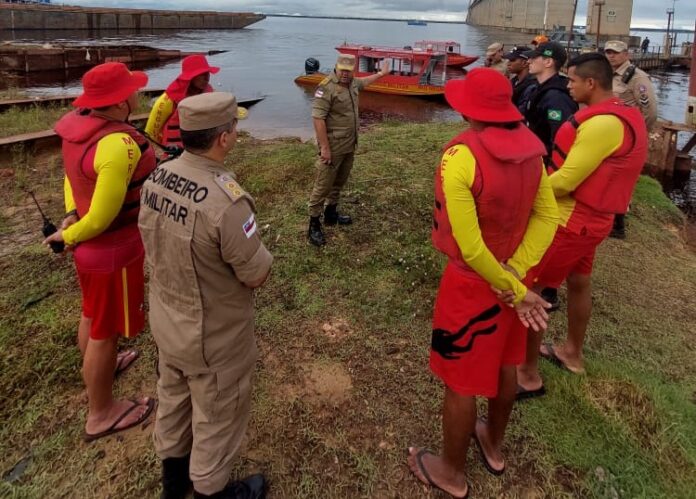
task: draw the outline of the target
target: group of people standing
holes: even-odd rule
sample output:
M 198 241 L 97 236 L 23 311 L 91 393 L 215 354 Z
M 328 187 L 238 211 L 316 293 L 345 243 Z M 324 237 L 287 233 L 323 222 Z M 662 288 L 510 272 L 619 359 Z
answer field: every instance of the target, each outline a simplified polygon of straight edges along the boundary
M 505 472 L 506 460 L 501 447 L 513 402 L 547 395 L 538 367 L 540 356 L 572 374 L 584 374 L 583 345 L 592 310 L 591 274 L 597 246 L 615 229 L 615 218 L 626 214 L 635 184 L 647 158 L 648 129 L 655 121 L 654 95 L 641 70 L 632 67 L 634 82 L 623 80 L 628 57 L 626 44 L 616 41 L 607 43 L 604 53 L 584 53 L 567 62 L 566 51 L 557 43 L 541 41 L 535 49 L 516 47 L 506 55 L 515 76 L 511 82 L 495 60 L 503 51 L 499 43 L 490 47 L 490 67 L 472 70 L 463 80 L 448 81 L 444 91 L 448 102 L 469 124 L 468 129 L 447 144 L 436 174 L 433 243 L 448 259 L 435 303 L 430 358 L 431 371 L 446 385 L 442 415 L 443 447 L 440 455 L 419 446 L 409 448 L 408 465 L 419 481 L 460 498 L 469 497 L 466 462 L 469 443 L 474 440 L 486 470 L 496 476 Z M 565 282 L 567 286 L 567 338 L 562 344 L 541 343 L 551 304 L 543 296 L 555 297 L 556 290 Z M 476 396 L 488 398 L 487 417 L 478 418 L 476 403 Z M 643 98 L 633 102 L 625 97 L 629 84 Z M 559 74 L 565 64 L 567 76 Z
M 233 464 L 249 420 L 253 368 L 255 359 L 253 291 L 267 281 L 273 258 L 261 241 L 253 200 L 223 163 L 237 141 L 236 124 L 247 115 L 231 93 L 211 91 L 210 76 L 218 71 L 201 56 L 191 56 L 182 62 L 182 73 L 157 100 L 144 133 L 127 123 L 147 76 L 120 63 L 103 63 L 84 74 L 82 95 L 73 103 L 78 109 L 64 116 L 54 127 L 63 140 L 66 216 L 60 229 L 44 242 L 62 241 L 73 254 L 82 292 L 82 311 L 78 334 L 89 403 L 84 439 L 90 441 L 134 427 L 147 419 L 157 404 L 154 440 L 162 465 L 163 499 L 183 499 L 192 488 L 195 498 L 264 498 L 267 484 L 261 474 L 230 482 Z M 502 444 L 513 401 L 546 394 L 536 363 L 540 355 L 575 373 L 583 371 L 582 344 L 591 312 L 590 276 L 596 248 L 611 232 L 614 216 L 625 212 L 647 153 L 646 125 L 639 109 L 625 104 L 613 94 L 614 63 L 602 54 L 585 54 L 569 61 L 567 78 L 558 74 L 567 57 L 557 44 L 542 43 L 534 50 L 513 49 L 506 57 L 517 71 L 512 82 L 495 69 L 479 68 L 445 86 L 446 99 L 470 126 L 446 145 L 435 175 L 433 245 L 449 258 L 435 303 L 430 358 L 431 369 L 445 384 L 443 415 L 444 448 L 440 456 L 415 447 L 409 449 L 408 466 L 420 480 L 460 498 L 469 495 L 465 460 L 470 439 L 477 443 L 486 468 L 496 476 L 506 471 Z M 356 58 L 341 54 L 333 71 L 316 87 L 312 114 L 318 145 L 315 183 L 310 198 L 308 240 L 317 247 L 326 243 L 321 223 L 349 225 L 350 217 L 338 213 L 337 205 L 353 164 L 358 135 L 358 100 L 360 90 L 388 73 L 387 67 L 366 78 L 354 78 Z M 149 323 L 158 348 L 158 404 L 150 397 L 116 401 L 112 394 L 113 380 L 137 359 L 137 351 L 117 352 L 118 336 L 135 337 L 145 324 L 144 261 L 150 266 Z M 542 288 L 558 288 L 565 281 L 568 287 L 568 340 L 560 346 L 540 345 L 550 305 L 540 294 Z M 165 145 L 181 145 L 184 153 L 158 161 L 146 136 Z M 476 396 L 488 397 L 488 419 L 477 419 Z

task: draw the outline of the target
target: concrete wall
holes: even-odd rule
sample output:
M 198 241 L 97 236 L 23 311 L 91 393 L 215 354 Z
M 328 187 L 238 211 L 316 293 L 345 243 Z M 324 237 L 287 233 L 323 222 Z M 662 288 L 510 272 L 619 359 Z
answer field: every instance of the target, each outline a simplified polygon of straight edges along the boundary
M 548 0 L 548 12 L 546 8 L 546 0 L 475 0 L 470 7 L 467 16 L 467 23 L 475 25 L 508 28 L 533 32 L 538 32 L 546 29 L 551 30 L 555 26 L 570 26 L 572 21 L 573 5 L 569 0 Z M 544 21 L 546 11 L 546 24 Z
M 149 31 L 163 29 L 239 29 L 264 19 L 266 16 L 249 13 L 156 11 L 124 9 L 94 9 L 71 7 L 0 3 L 0 30 L 87 30 L 91 31 L 108 30 Z
M 593 0 L 588 0 L 587 11 L 587 34 L 597 34 L 597 25 L 599 24 L 600 35 L 611 37 L 612 35 L 623 36 L 627 36 L 630 31 L 630 25 L 632 14 L 633 0 L 606 0 L 605 4 L 601 6 L 601 18 L 598 23 L 599 12 L 599 8 L 595 5 Z

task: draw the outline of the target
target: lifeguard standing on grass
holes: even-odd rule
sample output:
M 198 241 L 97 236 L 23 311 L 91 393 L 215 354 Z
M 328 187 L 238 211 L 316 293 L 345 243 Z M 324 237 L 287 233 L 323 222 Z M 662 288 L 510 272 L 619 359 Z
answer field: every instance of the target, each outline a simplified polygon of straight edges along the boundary
M 186 97 L 214 91 L 209 83 L 211 74 L 217 74 L 221 68 L 209 65 L 204 55 L 192 55 L 182 59 L 182 70 L 179 76 L 169 85 L 165 91 L 156 101 L 149 115 L 145 130 L 150 137 L 165 146 L 182 146 L 179 123 L 178 104 Z
M 113 400 L 112 388 L 114 377 L 134 361 L 138 353 L 130 351 L 117 356 L 118 337 L 134 338 L 144 327 L 144 249 L 137 226 L 141 185 L 155 167 L 155 156 L 146 139 L 126 120 L 138 104 L 137 93 L 149 80 L 144 72 L 130 72 L 123 63 L 105 63 L 90 70 L 83 77 L 83 93 L 72 104 L 80 109 L 64 115 L 55 126 L 56 133 L 62 138 L 62 153 L 65 171 L 65 200 L 67 215 L 58 231 L 46 239 L 45 243 L 61 241 L 74 250 L 74 260 L 82 291 L 82 314 L 78 331 L 78 340 L 83 359 L 82 373 L 86 385 L 89 403 L 84 439 L 90 441 L 138 425 L 148 417 L 155 405 L 155 399 Z
M 439 289 L 434 310 L 430 369 L 446 384 L 443 411 L 443 450 L 440 456 L 423 449 L 409 448 L 409 468 L 422 481 L 457 497 L 468 497 L 465 463 L 470 440 L 474 438 L 480 449 L 485 466 L 492 474 L 502 474 L 506 466 L 501 450 L 505 430 L 516 393 L 516 365 L 524 361 L 526 340 L 525 327 L 545 328 L 547 303 L 521 283 L 528 269 L 539 262 L 554 236 L 558 217 L 557 207 L 542 161 L 545 150 L 543 143 L 521 123 L 522 116 L 511 101 L 512 87 L 508 79 L 494 69 L 480 68 L 471 71 L 466 79 L 449 81 L 445 88 L 446 100 L 470 123 L 470 129 L 457 136 L 447 145 L 435 177 L 435 204 L 432 236 L 434 246 L 449 258 Z M 488 419 L 477 421 L 476 396 L 488 397 Z M 514 296 L 514 308 L 504 305 L 490 287 L 511 292 Z
M 561 127 L 555 137 L 554 148 L 550 163 L 550 180 L 559 208 L 561 223 L 551 246 L 540 264 L 531 272 L 535 277 L 537 286 L 557 288 L 565 281 L 567 285 L 567 315 L 568 335 L 566 341 L 556 347 L 550 343 L 541 346 L 541 334 L 531 330 L 526 361 L 518 370 L 520 388 L 518 398 L 526 398 L 542 395 L 546 392 L 537 366 L 539 354 L 569 371 L 579 374 L 584 372 L 583 345 L 592 309 L 591 276 L 596 249 L 612 230 L 615 214 L 625 213 L 639 176 L 647 157 L 647 131 L 643 117 L 636 107 L 627 106 L 612 93 L 613 69 L 604 55 L 596 53 L 581 54 L 570 62 L 568 68 L 570 94 L 577 103 L 586 105 Z

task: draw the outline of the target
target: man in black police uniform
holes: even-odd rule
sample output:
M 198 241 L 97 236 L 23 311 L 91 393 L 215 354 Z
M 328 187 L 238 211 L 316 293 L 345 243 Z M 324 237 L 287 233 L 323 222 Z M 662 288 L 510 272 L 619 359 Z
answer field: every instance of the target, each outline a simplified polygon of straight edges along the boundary
M 544 159 L 547 165 L 556 133 L 562 124 L 578 110 L 578 106 L 570 96 L 567 88 L 568 82 L 567 78 L 558 73 L 567 60 L 567 55 L 563 46 L 555 42 L 541 43 L 536 49 L 526 53 L 529 60 L 529 72 L 538 80 L 538 85 L 530 95 L 524 115 L 528 126 L 542 141 L 546 145 L 547 155 Z
M 513 90 L 512 101 L 521 113 L 525 112 L 527 108 L 527 103 L 534 87 L 537 83 L 536 77 L 529 73 L 529 61 L 526 53 L 532 50 L 526 46 L 516 46 L 509 52 L 502 56 L 509 61 L 508 66 L 508 70 L 510 74 L 514 75 L 511 79 Z

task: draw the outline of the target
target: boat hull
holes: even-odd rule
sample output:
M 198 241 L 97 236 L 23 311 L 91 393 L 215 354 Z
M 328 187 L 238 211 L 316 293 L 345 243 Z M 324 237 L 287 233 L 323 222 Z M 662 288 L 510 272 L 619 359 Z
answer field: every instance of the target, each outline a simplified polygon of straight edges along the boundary
M 448 54 L 447 61 L 447 67 L 465 67 L 471 64 L 479 59 L 479 56 L 453 55 Z
M 394 95 L 421 97 L 440 97 L 444 95 L 444 87 L 406 83 L 401 83 L 389 81 L 382 79 L 364 88 L 364 91 Z M 324 73 L 316 73 L 308 75 L 301 75 L 295 79 L 295 84 L 306 86 L 317 86 L 327 75 Z

